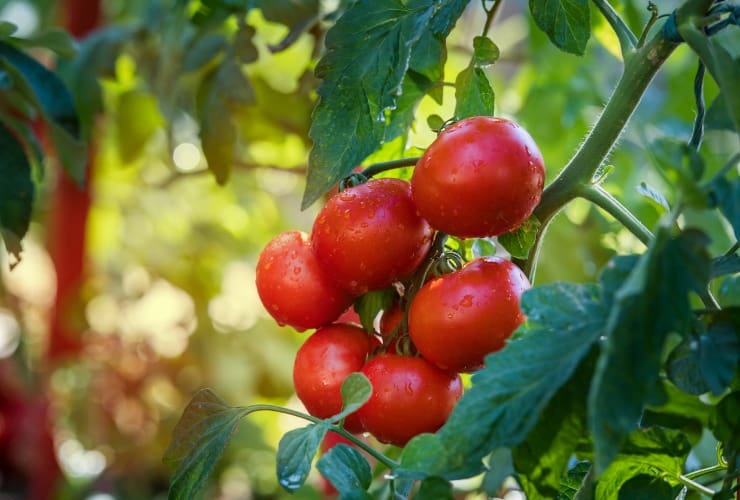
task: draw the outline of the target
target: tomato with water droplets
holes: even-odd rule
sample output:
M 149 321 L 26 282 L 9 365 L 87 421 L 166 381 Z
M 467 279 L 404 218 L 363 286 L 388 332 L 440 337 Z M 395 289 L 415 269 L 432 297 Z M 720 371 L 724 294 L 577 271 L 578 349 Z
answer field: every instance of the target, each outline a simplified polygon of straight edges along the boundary
M 308 234 L 297 231 L 283 232 L 269 242 L 260 254 L 256 269 L 256 287 L 261 300 L 267 310 L 278 323 L 291 326 L 299 330 L 319 327 L 333 322 L 352 302 L 352 297 L 332 280 L 319 265 L 311 248 Z
M 409 308 L 408 321 L 409 334 L 420 354 L 439 367 L 459 372 L 468 372 L 482 368 L 485 355 L 503 348 L 506 340 L 526 318 L 520 308 L 520 297 L 530 287 L 530 283 L 522 271 L 513 263 L 497 257 L 485 257 L 471 261 L 460 270 L 444 275 L 425 284 L 414 297 Z
M 350 374 L 361 370 L 368 355 L 379 343 L 374 337 L 370 336 L 360 327 L 348 324 L 332 324 L 319 329 L 308 338 L 299 349 L 294 362 L 293 379 L 296 394 L 311 415 L 321 418 L 329 418 L 342 410 L 341 385 Z M 364 431 L 356 414 L 352 414 L 345 421 L 345 428 L 349 431 L 355 433 Z
M 462 120 L 444 130 L 428 148 L 417 163 L 411 180 L 413 200 L 422 216 L 436 229 L 458 237 L 482 237 L 499 235 L 516 229 L 530 216 L 540 200 L 545 178 L 544 162 L 538 147 L 527 131 L 512 121 L 501 118 L 478 116 Z
M 317 258 L 324 269 L 345 289 L 356 295 L 360 295 L 370 290 L 380 289 L 406 277 L 414 271 L 425 257 L 431 245 L 433 231 L 429 224 L 419 215 L 411 199 L 409 182 L 397 179 L 378 179 L 348 188 L 332 197 L 319 213 L 312 229 L 312 245 Z
M 389 354 L 381 354 L 369 360 L 362 369 L 362 373 L 366 375 L 373 388 L 371 397 L 357 412 L 364 428 L 380 441 L 402 447 L 412 438 L 422 433 L 433 433 L 444 424 L 463 391 L 462 381 L 460 375 L 442 370 L 422 358 Z

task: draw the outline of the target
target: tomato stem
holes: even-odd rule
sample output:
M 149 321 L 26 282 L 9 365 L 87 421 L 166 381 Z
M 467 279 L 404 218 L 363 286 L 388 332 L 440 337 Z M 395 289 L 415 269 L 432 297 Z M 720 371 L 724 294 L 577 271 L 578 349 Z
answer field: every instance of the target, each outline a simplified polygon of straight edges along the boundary
M 612 28 L 619 41 L 622 58 L 626 60 L 634 50 L 638 43 L 637 37 L 635 35 L 620 16 L 613 8 L 607 0 L 594 0 L 595 4 Z
M 384 162 L 375 163 L 362 170 L 361 174 L 368 178 L 370 178 L 382 172 L 398 168 L 410 166 L 415 166 L 418 161 L 419 161 L 420 157 L 412 157 L 410 158 L 406 158 Z
M 580 193 L 580 197 L 589 201 L 601 208 L 618 221 L 646 246 L 648 245 L 653 236 L 651 232 L 643 225 L 641 221 L 609 193 L 600 186 L 595 185 L 584 188 Z
M 687 487 L 706 495 L 713 497 L 715 493 L 715 491 L 691 479 L 684 475 L 678 475 L 678 481 Z

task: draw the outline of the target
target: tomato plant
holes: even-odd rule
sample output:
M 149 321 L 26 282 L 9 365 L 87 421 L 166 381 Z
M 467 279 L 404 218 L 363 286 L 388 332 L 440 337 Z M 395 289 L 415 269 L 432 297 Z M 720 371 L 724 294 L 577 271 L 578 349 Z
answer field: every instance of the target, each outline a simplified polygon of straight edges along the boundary
M 261 251 L 256 270 L 256 286 L 261 299 L 269 313 L 281 324 L 288 324 L 301 330 L 320 327 L 332 322 L 343 313 L 351 302 L 350 295 L 336 285 L 318 263 L 313 253 L 308 235 L 297 231 L 290 231 L 277 236 Z
M 544 160 L 534 140 L 521 126 L 507 119 L 484 116 L 477 116 L 464 119 L 444 129 L 424 153 L 415 168 L 411 182 L 413 199 L 421 214 L 435 228 L 455 236 L 466 237 L 495 236 L 515 230 L 529 217 L 540 200 L 545 178 Z
M 372 290 L 383 288 L 407 276 L 421 263 L 431 245 L 432 231 L 428 223 L 417 214 L 416 208 L 411 200 L 409 183 L 396 179 L 378 179 L 345 189 L 331 198 L 320 211 L 313 226 L 311 241 L 317 259 L 325 270 L 344 288 L 356 295 Z
M 487 354 L 503 348 L 506 340 L 525 319 L 519 305 L 521 294 L 530 287 L 529 282 L 521 270 L 509 261 L 494 257 L 485 257 L 468 262 L 462 269 L 442 276 L 425 284 L 414 297 L 409 310 L 409 333 L 415 345 L 424 357 L 443 369 L 459 372 L 468 372 L 480 369 Z

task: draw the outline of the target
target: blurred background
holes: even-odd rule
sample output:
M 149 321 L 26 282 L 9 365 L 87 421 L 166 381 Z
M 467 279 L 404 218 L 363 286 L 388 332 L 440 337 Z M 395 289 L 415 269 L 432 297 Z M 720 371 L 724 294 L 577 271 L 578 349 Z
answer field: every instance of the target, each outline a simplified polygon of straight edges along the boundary
M 60 71 L 75 95 L 91 145 L 86 186 L 80 188 L 67 178 L 51 154 L 36 172 L 38 195 L 21 262 L 13 269 L 3 247 L 0 263 L 0 499 L 165 499 L 170 472 L 161 459 L 176 422 L 195 390 L 208 386 L 232 405 L 269 402 L 299 408 L 292 387 L 292 358 L 306 334 L 277 326 L 261 307 L 254 285 L 254 268 L 260 249 L 281 230 L 310 230 L 317 207 L 299 211 L 310 141 L 308 135 L 317 82 L 312 74 L 329 21 L 305 24 L 306 20 L 334 10 L 339 2 L 266 2 L 263 9 L 246 9 L 247 1 L 0 0 L 0 19 L 17 25 L 16 37 L 34 37 L 60 26 L 79 39 L 77 55 L 67 60 L 41 48 L 30 54 Z M 561 54 L 531 23 L 523 0 L 507 0 L 489 35 L 501 49 L 501 59 L 487 71 L 496 93 L 496 113 L 519 120 L 541 146 L 550 180 L 567 161 L 589 129 L 621 73 L 616 41 L 598 14 L 593 15 L 593 36 L 584 58 Z M 683 46 L 661 71 L 609 162 L 615 167 L 605 186 L 651 227 L 664 209 L 639 193 L 642 182 L 672 198 L 671 184 L 654 169 L 646 148 L 658 135 L 688 139 L 694 114 L 691 82 L 696 63 Z M 604 214 L 576 201 L 551 226 L 536 281 L 593 281 L 602 265 L 615 253 L 642 252 L 641 244 Z M 206 488 L 206 499 L 287 498 L 274 477 L 275 448 L 281 435 L 302 422 L 270 414 L 254 414 L 244 419 Z M 446 87 L 442 106 L 425 97 L 409 136 L 388 143 L 372 158 L 382 160 L 415 155 L 435 137 L 425 122 L 430 113 L 449 118 L 454 111 L 454 89 Z M 472 38 L 481 32 L 484 18 L 479 2 L 472 2 L 448 42 L 446 80 L 451 81 L 470 61 Z M 708 168 L 715 169 L 735 144 L 733 136 L 718 126 L 706 135 Z M 636 32 L 649 16 L 641 2 L 616 2 Z M 712 233 L 715 252 L 725 251 L 729 242 L 727 228 L 715 220 L 699 221 Z M 320 498 L 319 478 L 315 477 L 292 498 Z M 708 81 L 705 95 L 711 104 L 717 89 Z M 207 163 L 203 148 L 210 148 L 212 163 Z

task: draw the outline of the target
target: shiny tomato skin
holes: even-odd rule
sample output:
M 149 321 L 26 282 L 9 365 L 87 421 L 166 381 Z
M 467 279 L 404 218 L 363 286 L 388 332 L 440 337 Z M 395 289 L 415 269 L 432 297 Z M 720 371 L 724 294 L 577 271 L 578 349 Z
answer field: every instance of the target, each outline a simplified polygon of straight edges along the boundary
M 378 179 L 348 188 L 332 197 L 317 215 L 312 231 L 312 246 L 319 262 L 338 284 L 355 295 L 360 295 L 370 290 L 381 289 L 411 274 L 423 260 L 431 245 L 433 230 L 427 222 L 419 216 L 411 199 L 409 182 L 397 179 Z
M 294 364 L 293 379 L 296 394 L 311 415 L 321 418 L 327 418 L 341 412 L 342 404 L 340 389 L 343 382 L 350 374 L 361 370 L 370 351 L 379 345 L 378 341 L 366 333 L 362 328 L 348 324 L 332 324 L 319 329 L 304 342 L 297 352 Z M 362 432 L 363 429 L 356 414 L 352 414 L 345 421 L 345 428 L 352 433 Z
M 403 446 L 416 435 L 427 432 L 434 432 L 444 424 L 463 391 L 462 381 L 459 375 L 442 370 L 422 358 L 385 353 L 374 357 L 367 362 L 362 370 L 372 384 L 373 389 L 371 397 L 358 411 L 359 418 L 365 429 L 381 442 L 398 446 Z
M 520 308 L 520 296 L 531 286 L 524 273 L 513 263 L 497 257 L 484 257 L 469 262 L 460 270 L 444 275 L 425 284 L 412 300 L 409 311 L 409 335 L 422 356 L 441 368 L 459 372 L 469 372 L 482 368 L 485 355 L 503 348 L 506 340 L 526 318 Z
M 415 167 L 411 182 L 413 199 L 420 213 L 436 229 L 458 237 L 476 237 L 495 236 L 514 230 L 529 217 L 540 200 L 545 178 L 544 160 L 534 140 L 522 127 L 511 121 L 501 118 L 479 116 L 464 119 L 444 130 L 425 152 Z
M 262 303 L 273 318 L 281 325 L 289 325 L 299 330 L 321 327 L 334 321 L 352 302 L 352 297 L 332 280 L 319 265 L 310 246 L 310 240 L 307 234 L 299 231 L 288 231 L 280 234 L 268 243 L 260 254 L 256 268 L 256 287 Z

